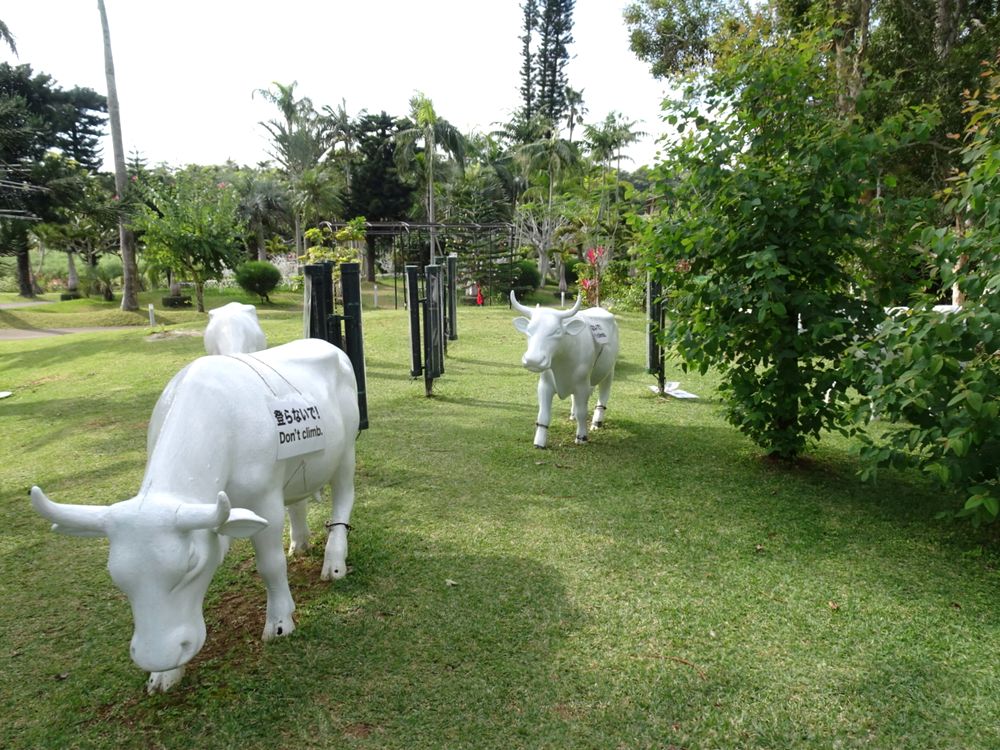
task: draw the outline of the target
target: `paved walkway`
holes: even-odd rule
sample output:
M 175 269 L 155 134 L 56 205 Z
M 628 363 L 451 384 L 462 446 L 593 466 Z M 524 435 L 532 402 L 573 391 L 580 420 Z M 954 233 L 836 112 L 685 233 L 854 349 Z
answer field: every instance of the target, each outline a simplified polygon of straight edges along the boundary
M 112 327 L 104 326 L 102 327 L 53 328 L 32 328 L 28 329 L 12 328 L 0 328 L 0 341 L 7 340 L 20 340 L 78 333 L 120 330 L 139 329 L 141 326 L 118 326 Z M 54 304 L 53 300 L 26 300 L 0 304 L 0 309 L 11 309 L 50 304 Z
M 142 330 L 143 326 L 104 326 L 102 327 L 60 328 L 32 329 L 0 328 L 0 341 L 11 340 L 20 340 L 80 333 L 122 330 Z
M 0 309 L 7 309 L 20 308 L 38 305 L 54 304 L 54 301 L 48 300 L 26 300 L 22 301 L 4 303 L 0 303 Z

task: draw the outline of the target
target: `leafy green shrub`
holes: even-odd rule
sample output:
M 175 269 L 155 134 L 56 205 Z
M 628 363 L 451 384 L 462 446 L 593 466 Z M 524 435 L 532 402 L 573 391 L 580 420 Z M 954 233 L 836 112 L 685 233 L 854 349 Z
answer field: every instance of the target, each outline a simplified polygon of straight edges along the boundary
M 644 309 L 646 303 L 645 274 L 638 276 L 631 276 L 629 270 L 629 262 L 625 260 L 615 260 L 608 264 L 601 280 L 601 289 L 602 301 L 609 309 L 613 307 L 617 309 L 625 310 L 640 311 Z
M 565 277 L 568 285 L 573 285 L 578 281 L 579 275 L 579 271 L 578 266 L 584 262 L 575 256 L 568 256 L 564 262 L 565 268 Z
M 829 37 L 817 31 L 792 39 L 749 27 L 747 34 L 734 36 L 713 70 L 688 90 L 686 101 L 671 104 L 668 119 L 682 133 L 654 174 L 660 191 L 676 200 L 649 223 L 643 247 L 649 268 L 663 281 L 668 321 L 662 336 L 685 364 L 704 372 L 714 367 L 723 375 L 720 390 L 728 420 L 772 456 L 792 460 L 826 429 L 843 429 L 850 421 L 841 369 L 853 335 L 871 330 L 881 314 L 879 306 L 865 301 L 873 250 L 868 238 L 875 208 L 861 200 L 881 173 L 883 184 L 895 183 L 884 156 L 928 129 L 913 111 L 872 124 L 859 115 L 875 94 L 866 90 L 857 97 L 858 117 L 846 118 L 836 108 L 837 96 L 826 66 Z
M 477 284 L 481 286 L 484 295 L 488 294 L 488 289 L 492 286 L 495 298 L 499 300 L 508 298 L 509 288 L 513 289 L 519 299 L 535 291 L 540 286 L 541 278 L 536 264 L 533 260 L 523 259 L 508 263 L 498 264 L 473 275 Z M 510 284 L 507 288 L 508 279 Z
M 862 403 L 858 417 L 867 422 L 873 415 L 901 426 L 880 437 L 866 434 L 861 454 L 868 462 L 867 475 L 883 465 L 914 465 L 939 482 L 944 489 L 962 495 L 965 505 L 956 515 L 970 518 L 974 524 L 1000 516 L 1000 294 L 1000 202 L 995 199 L 1000 189 L 1000 56 L 984 70 L 985 95 L 969 99 L 965 110 L 970 119 L 961 151 L 966 168 L 941 195 L 947 209 L 966 225 L 960 233 L 950 227 L 929 227 L 921 235 L 926 257 L 934 258 L 943 288 L 956 285 L 965 297 L 963 309 L 946 315 L 933 310 L 933 299 L 926 299 L 909 313 L 887 320 L 872 341 L 857 347 L 851 360 L 861 389 L 869 394 L 870 406 Z
M 540 286 L 541 281 L 541 277 L 535 262 L 530 260 L 525 259 L 515 262 L 511 267 L 511 285 L 517 295 L 521 296 L 532 292 Z
M 281 281 L 281 274 L 277 267 L 267 261 L 248 261 L 237 268 L 235 275 L 236 280 L 240 287 L 249 293 L 258 294 L 262 303 L 270 303 L 268 294 L 274 290 Z
M 100 295 L 105 301 L 112 301 L 114 297 L 114 288 L 123 275 L 123 268 L 121 260 L 115 255 L 103 255 L 95 266 L 86 264 L 81 281 L 82 292 L 87 296 Z

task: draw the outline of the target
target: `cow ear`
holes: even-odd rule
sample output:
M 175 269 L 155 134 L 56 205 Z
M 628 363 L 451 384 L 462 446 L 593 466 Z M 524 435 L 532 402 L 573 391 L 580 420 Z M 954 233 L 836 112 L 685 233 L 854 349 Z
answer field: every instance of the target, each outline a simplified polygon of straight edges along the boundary
M 518 317 L 513 319 L 513 324 L 515 328 L 520 332 L 526 334 L 529 332 L 527 330 L 530 323 L 529 319 L 525 317 Z
M 216 529 L 219 534 L 235 538 L 249 538 L 268 526 L 268 522 L 260 516 L 245 508 L 232 508 L 227 521 Z
M 571 320 L 564 325 L 564 331 L 570 335 L 576 335 L 583 331 L 588 327 L 586 322 L 577 318 Z

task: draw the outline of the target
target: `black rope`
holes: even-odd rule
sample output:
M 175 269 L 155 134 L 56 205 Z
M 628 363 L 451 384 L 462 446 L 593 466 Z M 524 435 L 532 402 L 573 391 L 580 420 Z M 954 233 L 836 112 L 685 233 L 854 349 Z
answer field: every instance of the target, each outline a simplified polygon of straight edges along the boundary
M 327 530 L 331 530 L 337 526 L 343 526 L 348 533 L 354 528 L 348 523 L 344 522 L 336 522 L 328 521 L 323 524 Z
M 542 423 L 537 422 L 535 423 L 536 427 L 541 427 L 547 429 L 549 429 L 549 425 L 542 424 Z

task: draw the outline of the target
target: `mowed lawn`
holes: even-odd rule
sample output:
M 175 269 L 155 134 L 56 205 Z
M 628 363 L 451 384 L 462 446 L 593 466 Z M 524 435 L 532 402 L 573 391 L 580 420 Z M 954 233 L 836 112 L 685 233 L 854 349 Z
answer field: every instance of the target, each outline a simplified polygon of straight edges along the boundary
M 773 464 L 720 418 L 713 377 L 667 373 L 702 398 L 693 402 L 658 399 L 644 370 L 644 320 L 640 314 L 621 315 L 623 346 L 605 428 L 577 447 L 567 401 L 558 403 L 547 451 L 532 448 L 536 378 L 518 365 L 524 344 L 504 306 L 460 309 L 458 341 L 451 342 L 444 376 L 426 399 L 422 380 L 410 379 L 406 312 L 381 309 L 364 317 L 371 427 L 358 438 L 357 493 L 347 579 L 321 584 L 324 507 L 312 506 L 313 552 L 289 566 L 299 628 L 288 638 L 261 644 L 265 598 L 248 541 L 235 541 L 205 600 L 209 640 L 176 690 L 146 697 L 143 674 L 128 659 L 132 613 L 106 572 L 107 541 L 54 535 L 28 505 L 28 487 L 37 483 L 57 502 L 104 504 L 132 497 L 140 485 L 145 461 L 145 428 L 155 400 L 171 375 L 204 350 L 197 334 L 206 318 L 193 316 L 151 341 L 148 328 L 0 343 L 0 388 L 15 395 L 0 401 L 0 743 L 2 748 L 806 748 L 999 748 L 1000 577 L 994 533 L 934 519 L 943 502 L 915 476 L 885 472 L 876 484 L 861 483 L 848 440 L 832 436 L 794 469 Z M 271 346 L 302 335 L 300 318 L 261 315 Z M 190 430 L 211 435 L 214 426 L 191 417 Z

